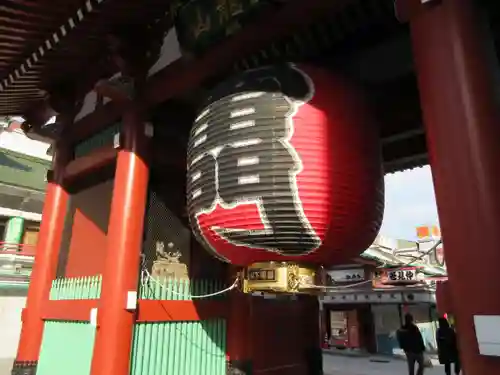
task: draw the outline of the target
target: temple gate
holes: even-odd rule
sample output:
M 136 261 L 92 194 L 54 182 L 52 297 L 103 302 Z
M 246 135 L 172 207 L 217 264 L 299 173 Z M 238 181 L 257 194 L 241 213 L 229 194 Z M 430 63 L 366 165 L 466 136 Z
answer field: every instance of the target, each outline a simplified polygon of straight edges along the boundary
M 321 358 L 317 298 L 309 292 L 257 297 L 241 291 L 234 281 L 260 281 L 251 268 L 254 258 L 231 265 L 212 258 L 196 240 L 191 235 L 192 213 L 185 209 L 189 132 L 204 102 L 218 84 L 251 70 L 289 61 L 310 64 L 343 76 L 363 89 L 376 117 L 384 171 L 388 173 L 431 163 L 449 272 L 449 289 L 458 328 L 464 370 L 470 375 L 481 375 L 499 372 L 498 350 L 485 351 L 482 332 L 498 324 L 500 313 L 499 284 L 482 276 L 485 272 L 494 275 L 500 260 L 497 244 L 497 229 L 500 219 L 497 87 L 498 3 L 467 0 L 390 0 L 190 1 L 72 0 L 64 3 L 9 0 L 0 10 L 0 115 L 23 115 L 23 130 L 31 137 L 52 142 L 55 159 L 50 172 L 36 259 L 23 318 L 23 330 L 13 374 L 52 374 L 73 372 L 92 375 L 166 372 L 170 374 L 321 374 Z M 309 281 L 309 290 L 321 286 L 321 280 L 311 281 L 321 263 L 316 258 L 292 274 Z M 332 247 L 321 254 L 335 253 L 335 262 L 347 261 L 354 256 L 359 246 L 351 246 L 345 260 Z M 361 148 L 335 140 L 346 155 Z M 212 246 L 228 259 L 231 249 Z M 276 262 L 275 255 L 258 261 Z M 376 219 L 372 231 L 378 231 Z

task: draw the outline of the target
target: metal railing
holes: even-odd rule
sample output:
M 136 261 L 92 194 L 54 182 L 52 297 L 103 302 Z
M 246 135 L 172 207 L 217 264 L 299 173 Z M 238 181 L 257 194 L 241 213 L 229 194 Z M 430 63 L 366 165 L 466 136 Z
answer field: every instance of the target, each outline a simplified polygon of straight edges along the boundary
M 23 283 L 27 283 L 30 277 L 35 257 L 35 246 L 31 245 L 17 244 L 12 243 L 0 242 L 0 282 L 6 282 L 10 284 L 15 281 L 22 281 Z
M 22 256 L 29 256 L 34 257 L 36 250 L 36 245 L 26 244 L 21 244 L 5 242 L 0 241 L 0 255 L 4 254 L 8 254 Z

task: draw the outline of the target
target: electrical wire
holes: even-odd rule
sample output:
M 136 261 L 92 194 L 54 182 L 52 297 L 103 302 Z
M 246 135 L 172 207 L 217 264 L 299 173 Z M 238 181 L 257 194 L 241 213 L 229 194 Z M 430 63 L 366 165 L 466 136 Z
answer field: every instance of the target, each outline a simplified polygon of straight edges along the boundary
M 161 284 L 157 279 L 153 278 L 145 266 L 145 260 L 143 257 L 141 276 L 141 285 L 145 288 L 149 280 L 161 287 L 176 295 L 194 299 L 198 299 L 209 298 L 226 293 L 236 288 L 239 283 L 239 278 L 236 278 L 232 285 L 222 290 L 210 294 L 194 296 L 178 293 L 171 289 L 167 289 L 165 285 Z M 406 263 L 395 268 L 391 269 L 391 271 L 396 271 L 412 265 L 415 261 L 420 260 L 432 252 L 436 255 L 436 248 L 443 242 L 441 237 L 430 249 L 425 251 L 421 255 L 414 257 Z M 356 283 L 347 285 L 322 286 L 320 285 L 307 285 L 307 288 L 322 289 L 332 289 L 339 290 L 353 288 L 358 286 L 367 284 L 372 282 L 372 280 L 367 280 Z M 382 266 L 377 267 L 378 269 L 385 268 L 383 264 Z
M 221 358 L 221 355 L 209 351 L 204 347 L 200 345 L 197 341 L 193 340 L 191 336 L 187 334 L 184 330 L 176 325 L 172 327 L 188 342 L 194 347 L 210 356 Z M 155 291 L 147 281 L 146 279 L 141 279 L 141 283 L 142 287 L 151 292 L 151 296 L 154 298 L 155 294 Z M 164 300 L 158 299 L 152 299 L 157 301 L 164 312 L 166 316 L 168 316 L 172 321 L 174 320 L 172 316 L 163 304 Z M 144 271 L 148 269 L 144 268 L 141 270 Z M 141 278 L 144 274 L 142 271 Z
M 399 270 L 406 267 L 411 266 L 415 261 L 420 260 L 431 253 L 432 251 L 436 256 L 436 251 L 438 246 L 443 243 L 442 242 L 442 238 L 441 238 L 428 250 L 427 250 L 420 255 L 416 257 L 414 257 L 405 264 L 402 265 L 395 269 L 393 270 Z
M 146 277 L 142 277 L 142 285 L 145 286 L 149 280 L 151 281 L 159 286 L 163 289 L 167 290 L 173 294 L 184 297 L 194 299 L 199 299 L 208 298 L 220 295 L 228 292 L 234 289 L 238 286 L 239 282 L 239 278 L 235 279 L 232 285 L 222 290 L 213 293 L 202 295 L 197 295 L 197 296 L 179 293 L 178 293 L 171 289 L 167 288 L 164 284 L 160 283 L 157 279 L 152 277 L 152 276 L 147 269 L 143 269 L 143 273 Z

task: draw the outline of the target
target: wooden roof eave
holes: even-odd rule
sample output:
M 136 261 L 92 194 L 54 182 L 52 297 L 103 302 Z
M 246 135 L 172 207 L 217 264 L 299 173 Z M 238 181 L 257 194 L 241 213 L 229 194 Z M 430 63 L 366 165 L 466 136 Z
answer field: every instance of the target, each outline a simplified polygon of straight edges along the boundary
M 2 21 L 2 32 L 0 32 L 0 43 L 4 43 L 4 48 L 0 48 L 0 93 L 14 95 L 22 85 L 31 89 L 31 95 L 36 98 L 41 87 L 50 90 L 53 85 L 81 70 L 71 68 L 79 61 L 86 62 L 95 58 L 92 54 L 101 43 L 103 33 L 109 32 L 110 25 L 123 22 L 127 23 L 142 22 L 145 16 L 149 17 L 148 22 L 169 7 L 169 1 L 151 0 L 140 2 L 129 0 L 68 0 L 59 5 L 60 1 L 42 1 L 33 3 L 22 0 L 6 0 L 8 11 L 18 11 L 20 2 L 30 9 L 29 17 L 14 17 L 15 22 Z M 6 103 L 5 97 L 0 99 L 0 115 L 21 114 L 29 104 L 30 99 L 13 103 Z M 35 16 L 42 17 L 45 21 L 33 22 Z M 34 7 L 41 7 L 46 11 L 34 12 Z M 53 12 L 46 9 L 53 6 L 59 7 Z M 5 11 L 0 10 L 0 17 L 5 17 Z M 58 51 L 70 58 L 68 62 Z M 26 81 L 27 76 L 32 77 L 31 82 Z

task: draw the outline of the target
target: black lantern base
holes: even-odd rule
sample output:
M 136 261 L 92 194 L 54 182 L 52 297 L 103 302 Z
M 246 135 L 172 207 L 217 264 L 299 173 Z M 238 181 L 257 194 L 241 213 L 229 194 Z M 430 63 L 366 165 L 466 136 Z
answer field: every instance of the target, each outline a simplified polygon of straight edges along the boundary
M 253 364 L 251 360 L 236 360 L 232 361 L 228 361 L 227 363 L 226 370 L 226 375 L 253 375 Z
M 12 368 L 11 375 L 34 375 L 36 374 L 37 366 L 37 361 L 15 361 Z
M 310 348 L 305 351 L 305 356 L 307 372 L 308 375 L 323 375 L 323 354 L 322 349 L 318 347 L 313 347 L 315 348 Z

